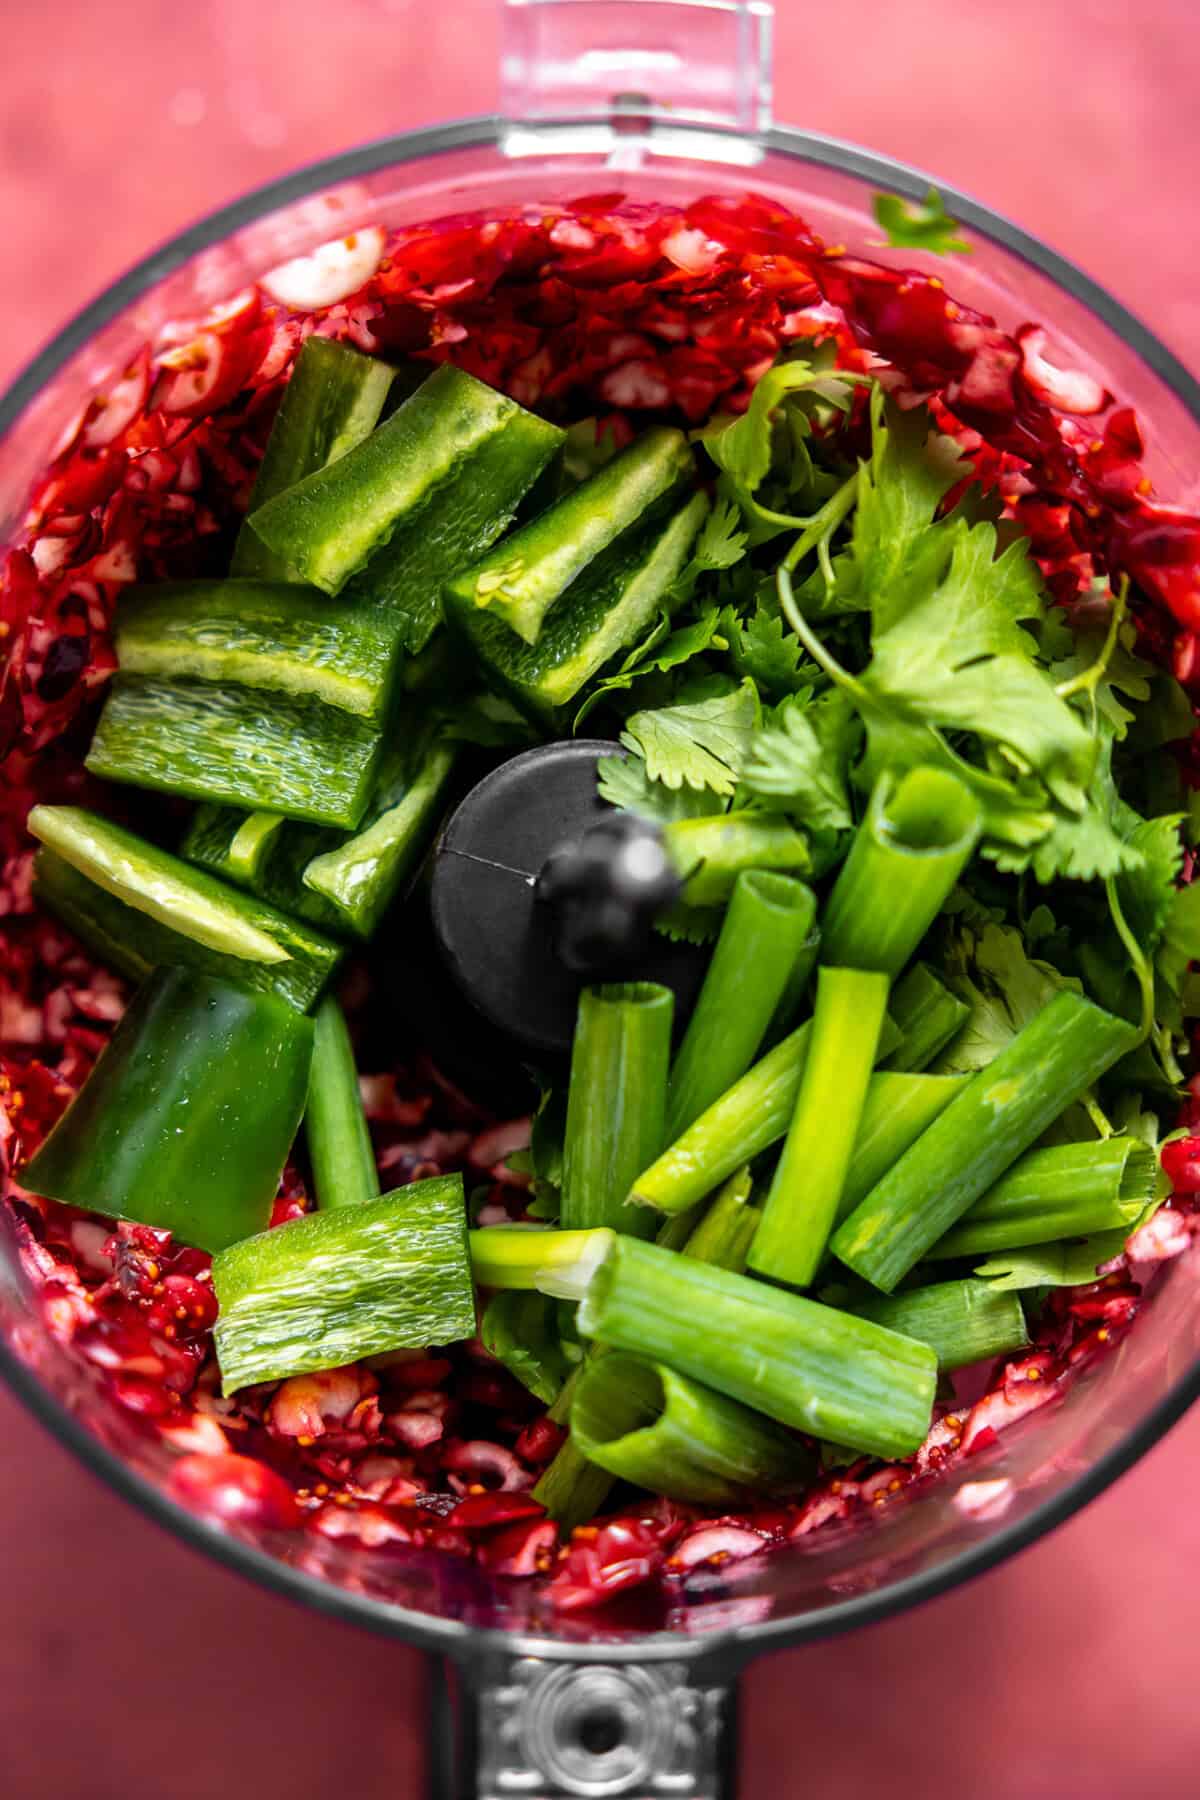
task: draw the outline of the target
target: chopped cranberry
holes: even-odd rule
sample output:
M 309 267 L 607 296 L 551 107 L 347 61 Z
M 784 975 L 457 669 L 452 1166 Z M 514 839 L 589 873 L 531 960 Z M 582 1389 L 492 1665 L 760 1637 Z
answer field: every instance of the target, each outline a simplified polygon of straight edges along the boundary
M 1161 1165 L 1175 1192 L 1183 1194 L 1200 1193 L 1200 1136 L 1188 1136 L 1170 1141 L 1163 1145 L 1160 1154 Z
M 544 1516 L 545 1508 L 528 1494 L 501 1491 L 469 1496 L 461 1500 L 447 1516 L 448 1522 L 456 1528 L 467 1530 L 480 1530 L 522 1519 Z
M 222 1522 L 245 1524 L 271 1529 L 289 1529 L 300 1524 L 301 1514 L 293 1491 L 279 1474 L 252 1458 L 231 1453 L 211 1455 L 194 1453 L 181 1458 L 172 1471 L 170 1485 L 176 1496 L 191 1509 Z
M 657 1532 L 637 1520 L 615 1519 L 598 1526 L 577 1529 L 549 1590 L 552 1603 L 561 1610 L 580 1610 L 604 1604 L 620 1594 L 652 1579 L 663 1563 L 663 1554 Z
M 538 1519 L 513 1524 L 491 1534 L 476 1546 L 476 1554 L 482 1567 L 492 1574 L 519 1577 L 527 1577 L 543 1573 L 550 1567 L 558 1536 L 558 1528 L 552 1520 Z
M 517 1437 L 514 1447 L 515 1454 L 523 1461 L 536 1467 L 541 1467 L 551 1462 L 567 1436 L 566 1429 L 552 1421 L 547 1415 L 528 1424 Z

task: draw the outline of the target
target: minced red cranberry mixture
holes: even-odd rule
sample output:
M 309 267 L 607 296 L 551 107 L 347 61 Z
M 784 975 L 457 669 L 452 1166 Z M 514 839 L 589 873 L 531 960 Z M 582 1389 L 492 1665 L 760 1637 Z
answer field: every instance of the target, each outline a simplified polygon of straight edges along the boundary
M 379 1544 L 434 1546 L 501 1575 L 546 1578 L 551 1602 L 569 1610 L 742 1557 L 875 1506 L 981 1449 L 1018 1418 L 1057 1399 L 1066 1381 L 1130 1328 L 1152 1268 L 1186 1249 L 1200 1217 L 1200 1098 L 1188 1100 L 1181 1122 L 1192 1131 L 1163 1154 L 1176 1194 L 1094 1284 L 1051 1294 L 1031 1351 L 994 1369 L 971 1406 L 939 1403 L 928 1441 L 908 1465 L 854 1464 L 796 1503 L 714 1520 L 678 1503 L 642 1503 L 577 1531 L 566 1545 L 529 1491 L 562 1438 L 533 1397 L 475 1343 L 440 1356 L 413 1352 L 221 1397 L 210 1333 L 215 1312 L 206 1256 L 143 1226 L 111 1224 L 24 1192 L 19 1171 L 88 1072 L 127 998 L 127 988 L 33 905 L 26 814 L 36 798 L 84 798 L 83 734 L 115 664 L 108 626 L 127 582 L 219 570 L 300 343 L 314 331 L 368 350 L 450 360 L 560 422 L 599 413 L 622 440 L 654 418 L 695 425 L 719 407 L 736 410 L 788 340 L 834 338 L 842 365 L 875 371 L 898 394 L 926 400 L 1028 533 L 1052 593 L 1067 600 L 1098 572 L 1131 576 L 1145 649 L 1200 682 L 1200 519 L 1159 504 L 1144 473 L 1138 420 L 1089 377 L 1054 365 L 1043 328 L 1030 323 L 1012 335 L 949 297 L 940 279 L 863 260 L 822 245 L 801 219 L 766 199 L 705 197 L 686 208 L 631 203 L 615 192 L 492 218 L 458 217 L 388 235 L 373 227 L 239 295 L 205 317 L 172 326 L 74 420 L 35 489 L 22 533 L 7 555 L 0 598 L 0 916 L 0 1166 L 27 1273 L 39 1288 L 49 1330 L 93 1366 L 114 1402 L 177 1450 L 171 1485 L 185 1504 L 222 1519 Z M 490 1119 L 407 1045 L 394 1065 L 364 1079 L 365 1099 L 385 1186 L 452 1169 L 492 1186 L 482 1221 L 522 1216 L 523 1182 L 504 1167 L 529 1123 Z M 274 1222 L 308 1208 L 303 1173 L 286 1170 Z M 959 1498 L 984 1510 L 997 1503 L 996 1483 L 974 1483 Z

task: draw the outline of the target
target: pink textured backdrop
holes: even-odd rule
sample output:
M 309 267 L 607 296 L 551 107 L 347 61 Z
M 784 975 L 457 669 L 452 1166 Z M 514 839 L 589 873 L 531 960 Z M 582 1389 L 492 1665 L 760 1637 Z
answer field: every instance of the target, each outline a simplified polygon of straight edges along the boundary
M 302 1613 L 194 1557 L 126 1509 L 0 1395 L 0 1791 L 15 1800 L 210 1800 L 219 1795 L 305 1800 L 333 1791 L 381 1800 L 418 1793 L 426 1716 L 417 1654 Z M 884 1791 L 903 1800 L 1159 1800 L 1194 1792 L 1200 1737 L 1192 1645 L 1200 1623 L 1200 1517 L 1191 1499 L 1200 1456 L 1200 1417 L 1193 1417 L 1087 1513 L 1009 1567 L 904 1619 L 763 1664 L 747 1681 L 743 1800 L 847 1800 Z M 493 107 L 498 30 L 495 0 L 115 0 L 0 0 L 5 79 L 0 108 L 0 207 L 6 254 L 0 261 L 0 378 L 6 378 L 73 309 L 178 225 L 289 167 L 369 136 Z M 977 0 L 842 0 L 836 9 L 778 0 L 777 113 L 784 120 L 860 141 L 941 173 L 1054 242 L 1141 314 L 1195 368 L 1200 368 L 1196 185 L 1200 43 L 1193 0 L 1013 0 L 1000 7 Z

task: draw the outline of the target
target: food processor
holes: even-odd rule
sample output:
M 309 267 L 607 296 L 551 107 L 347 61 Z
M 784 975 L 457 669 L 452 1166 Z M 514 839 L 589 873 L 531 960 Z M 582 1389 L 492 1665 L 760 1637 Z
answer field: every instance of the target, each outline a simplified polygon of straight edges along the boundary
M 0 1371 L 40 1420 L 119 1492 L 201 1551 L 315 1609 L 424 1647 L 437 1659 L 430 1776 L 434 1796 L 633 1796 L 709 1800 L 736 1791 L 736 1680 L 750 1658 L 877 1620 L 982 1572 L 1064 1520 L 1132 1464 L 1200 1393 L 1200 1257 L 1193 1249 L 1162 1270 L 1131 1332 L 1035 1414 L 877 1513 L 826 1526 L 774 1554 L 684 1575 L 664 1617 L 642 1628 L 625 1613 L 555 1613 L 535 1586 L 451 1558 L 211 1522 L 188 1511 L 168 1490 L 172 1453 L 102 1394 L 92 1370 L 51 1337 L 21 1273 L 5 1213 L 0 1219 Z M 278 265 L 352 232 L 603 191 L 662 201 L 759 191 L 799 211 L 824 239 L 932 270 L 923 253 L 878 250 L 870 200 L 878 189 L 920 200 L 929 177 L 863 150 L 770 123 L 770 7 L 755 0 L 507 0 L 499 115 L 404 134 L 324 161 L 247 196 L 189 229 L 129 272 L 60 333 L 0 400 L 0 506 L 8 532 L 18 523 L 30 484 L 82 402 L 170 320 L 211 308 Z M 955 296 L 1011 329 L 1028 319 L 1047 325 L 1064 356 L 1136 408 L 1148 431 L 1146 470 L 1167 502 L 1196 503 L 1200 462 L 1200 387 L 1138 321 L 1078 270 L 989 210 L 942 186 L 946 208 L 966 228 L 974 253 L 954 260 Z

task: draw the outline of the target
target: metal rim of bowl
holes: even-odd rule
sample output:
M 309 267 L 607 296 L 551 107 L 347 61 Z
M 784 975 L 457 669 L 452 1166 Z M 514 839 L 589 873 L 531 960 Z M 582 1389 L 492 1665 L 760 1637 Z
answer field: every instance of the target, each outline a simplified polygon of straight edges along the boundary
M 732 1667 L 764 1650 L 820 1640 L 891 1616 L 979 1576 L 1056 1528 L 1112 1484 L 1149 1450 L 1200 1396 L 1200 1357 L 1124 1439 L 1066 1488 L 1018 1521 L 928 1571 L 810 1613 L 692 1637 L 662 1631 L 626 1640 L 558 1641 L 492 1627 L 482 1629 L 364 1596 L 294 1568 L 195 1515 L 113 1454 L 44 1386 L 0 1338 L 0 1374 L 33 1415 L 110 1487 L 178 1538 L 258 1584 L 335 1617 L 446 1655 L 499 1653 L 574 1662 L 676 1660 Z M 0 434 L 7 434 L 42 388 L 89 339 L 140 296 L 199 253 L 261 216 L 336 183 L 447 151 L 494 146 L 502 136 L 503 120 L 483 116 L 400 134 L 304 166 L 203 217 L 135 265 L 72 318 L 27 365 L 0 398 Z M 938 180 L 936 185 L 953 214 L 1047 276 L 1101 319 L 1164 381 L 1200 425 L 1200 384 L 1145 324 L 1077 266 L 992 209 Z M 828 136 L 777 126 L 760 135 L 766 150 L 850 174 L 921 200 L 934 179 L 910 165 Z M 695 127 L 676 125 L 671 134 L 683 139 Z

